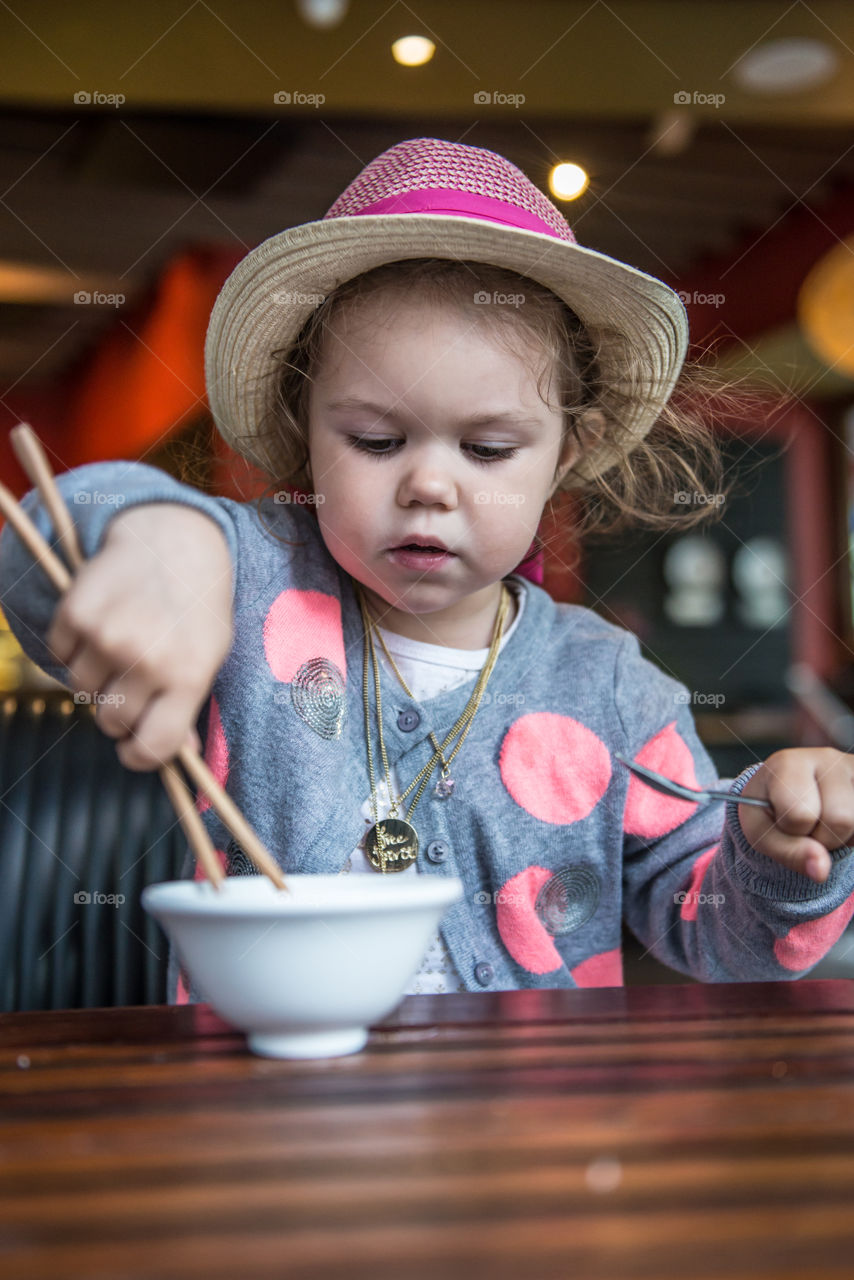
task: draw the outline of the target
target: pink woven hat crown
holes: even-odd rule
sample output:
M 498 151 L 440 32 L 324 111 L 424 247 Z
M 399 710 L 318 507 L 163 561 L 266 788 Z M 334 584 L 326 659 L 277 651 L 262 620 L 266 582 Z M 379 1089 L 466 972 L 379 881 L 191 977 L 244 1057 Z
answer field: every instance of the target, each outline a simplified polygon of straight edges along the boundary
M 263 242 L 240 262 L 223 287 L 213 309 L 206 338 L 206 380 L 211 411 L 219 431 L 232 448 L 258 462 L 253 438 L 268 431 L 275 419 L 279 363 L 273 353 L 292 346 L 312 311 L 345 281 L 393 260 L 433 257 L 484 262 L 514 271 L 551 289 L 591 329 L 603 331 L 598 359 L 603 380 L 625 384 L 624 344 L 627 339 L 641 367 L 643 392 L 630 403 L 623 424 L 640 440 L 651 427 L 669 396 L 686 355 L 688 333 L 685 310 L 677 295 L 662 282 L 610 257 L 579 245 L 561 212 L 515 165 L 492 151 L 429 138 L 402 141 L 377 157 L 361 171 L 321 219 L 286 230 Z M 618 455 L 605 439 L 576 470 L 586 478 L 605 470 Z
M 434 139 L 417 139 L 397 144 L 370 163 L 333 204 L 324 219 L 369 215 L 436 214 L 477 218 L 576 242 L 568 223 L 549 199 L 514 165 L 495 152 Z

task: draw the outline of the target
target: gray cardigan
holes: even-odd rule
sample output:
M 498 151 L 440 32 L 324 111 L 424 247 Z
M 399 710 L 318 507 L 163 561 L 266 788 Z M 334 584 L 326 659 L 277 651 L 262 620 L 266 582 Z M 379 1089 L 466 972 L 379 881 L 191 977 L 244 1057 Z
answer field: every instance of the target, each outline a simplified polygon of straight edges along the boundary
M 501 653 L 455 767 L 455 795 L 443 800 L 426 787 L 414 818 L 420 841 L 419 872 L 463 879 L 465 895 L 445 916 L 441 934 L 469 991 L 620 984 L 621 920 L 662 963 L 705 982 L 794 978 L 814 965 L 836 940 L 854 910 L 854 862 L 847 847 L 834 852 L 831 878 L 822 886 L 781 867 L 746 844 L 734 805 L 696 806 L 663 798 L 635 780 L 612 757 L 614 752 L 640 758 L 681 779 L 713 784 L 717 773 L 695 733 L 688 690 L 643 658 L 636 638 L 582 607 L 556 603 L 540 588 L 526 581 L 527 602 L 519 625 Z M 243 504 L 202 494 L 143 464 L 116 462 L 83 466 L 58 478 L 88 557 L 99 549 L 111 517 L 133 504 L 179 502 L 211 515 L 228 539 L 234 566 L 234 641 L 197 723 L 202 742 L 217 715 L 228 756 L 227 789 L 287 873 L 338 873 L 365 831 L 360 806 L 369 793 L 362 688 L 363 633 L 352 581 L 327 552 L 312 512 L 292 501 Z M 383 671 L 383 723 L 388 759 L 406 785 L 432 756 L 431 728 L 442 741 L 470 697 L 472 682 L 418 704 Z M 0 540 L 0 599 L 11 627 L 29 657 L 58 680 L 68 681 L 43 644 L 57 595 L 7 525 Z M 203 817 L 216 846 L 234 862 L 241 854 L 209 807 Z M 45 535 L 56 541 L 36 493 L 23 502 Z M 737 793 L 756 765 L 731 784 Z

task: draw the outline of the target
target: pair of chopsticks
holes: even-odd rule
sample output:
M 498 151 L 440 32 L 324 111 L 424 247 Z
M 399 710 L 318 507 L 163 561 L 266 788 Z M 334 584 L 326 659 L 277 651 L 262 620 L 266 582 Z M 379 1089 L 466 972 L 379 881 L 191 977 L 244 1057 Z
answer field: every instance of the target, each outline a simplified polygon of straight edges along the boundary
M 287 889 L 283 875 L 269 852 L 216 779 L 197 751 L 185 744 L 175 757 L 198 788 L 204 793 L 219 816 L 260 872 L 268 876 L 279 889 Z M 21 423 L 9 433 L 15 453 L 28 477 L 37 488 L 62 542 L 73 571 L 80 568 L 83 558 L 74 523 L 57 486 L 46 454 L 38 438 L 29 425 Z M 198 863 L 216 888 L 220 887 L 224 874 L 189 789 L 173 761 L 160 767 L 160 776 Z M 7 488 L 0 483 L 0 510 L 61 594 L 71 585 L 71 575 Z

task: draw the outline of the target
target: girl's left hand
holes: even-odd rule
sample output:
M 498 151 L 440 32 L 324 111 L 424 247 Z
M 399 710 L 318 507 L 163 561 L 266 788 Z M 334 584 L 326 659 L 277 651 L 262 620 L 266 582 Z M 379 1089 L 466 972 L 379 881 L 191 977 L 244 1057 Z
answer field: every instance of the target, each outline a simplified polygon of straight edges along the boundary
M 746 784 L 742 794 L 769 800 L 773 807 L 773 815 L 753 806 L 740 806 L 739 818 L 744 836 L 755 849 L 785 866 L 821 883 L 827 879 L 832 865 L 828 851 L 850 844 L 854 836 L 854 756 L 829 748 L 795 748 L 773 753 Z

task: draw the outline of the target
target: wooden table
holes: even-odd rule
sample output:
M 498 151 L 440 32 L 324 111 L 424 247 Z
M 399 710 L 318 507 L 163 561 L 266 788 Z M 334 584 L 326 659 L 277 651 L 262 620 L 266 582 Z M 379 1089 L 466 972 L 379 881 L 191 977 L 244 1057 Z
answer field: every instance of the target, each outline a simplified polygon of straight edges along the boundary
M 527 992 L 407 998 L 357 1056 L 301 1063 L 260 1059 L 203 1005 L 0 1016 L 0 1274 L 7 1280 L 296 1277 L 359 1280 L 594 1280 L 605 1277 L 807 1280 L 854 1275 L 854 981 L 805 981 L 790 983 Z

